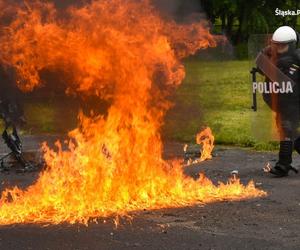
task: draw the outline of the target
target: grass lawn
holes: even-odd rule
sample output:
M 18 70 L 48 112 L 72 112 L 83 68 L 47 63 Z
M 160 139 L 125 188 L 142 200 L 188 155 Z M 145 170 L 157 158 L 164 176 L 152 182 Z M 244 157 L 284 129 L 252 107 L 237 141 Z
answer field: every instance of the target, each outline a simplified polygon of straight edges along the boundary
M 250 77 L 249 71 L 251 66 L 248 61 L 238 61 L 208 62 L 198 61 L 193 59 L 186 62 L 186 78 L 183 83 L 179 88 L 176 95 L 176 105 L 168 114 L 164 131 L 165 136 L 174 140 L 180 141 L 191 142 L 195 142 L 195 135 L 202 127 L 207 126 L 211 127 L 216 138 L 217 144 L 236 145 L 248 147 L 252 147 L 259 150 L 271 150 L 277 148 L 277 143 L 271 142 L 267 142 L 270 137 L 264 136 L 270 134 L 270 113 L 264 106 L 262 101 L 258 99 L 260 106 L 260 113 L 256 113 L 251 110 L 252 101 Z
M 242 146 L 265 150 L 271 150 L 277 147 L 276 143 L 266 143 L 266 138 L 257 139 L 254 135 L 253 130 L 255 130 L 256 134 L 265 135 L 270 133 L 269 112 L 260 107 L 260 111 L 265 111 L 256 114 L 250 109 L 251 103 L 251 87 L 249 70 L 250 66 L 248 61 L 205 62 L 193 59 L 186 61 L 186 77 L 183 83 L 178 89 L 174 98 L 175 106 L 168 112 L 163 129 L 163 136 L 168 140 L 174 140 L 182 142 L 194 143 L 196 134 L 203 127 L 208 126 L 212 128 L 217 143 L 221 144 Z M 25 104 L 25 113 L 27 118 L 28 124 L 23 132 L 29 134 L 46 134 L 64 133 L 76 126 L 77 112 L 78 108 L 65 100 L 55 101 L 42 101 L 36 102 L 28 100 Z M 254 123 L 253 117 L 260 115 L 259 123 Z

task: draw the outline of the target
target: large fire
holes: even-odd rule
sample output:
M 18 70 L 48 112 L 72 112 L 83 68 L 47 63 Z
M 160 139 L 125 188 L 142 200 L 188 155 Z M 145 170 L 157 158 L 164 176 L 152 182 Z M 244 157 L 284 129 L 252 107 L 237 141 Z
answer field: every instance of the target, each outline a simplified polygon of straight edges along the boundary
M 172 20 L 163 20 L 148 0 L 96 0 L 82 7 L 72 7 L 62 14 L 50 3 L 32 1 L 8 7 L 5 0 L 0 0 L 3 13 L 13 13 L 15 18 L 6 25 L 2 25 L 0 41 L 1 61 L 16 68 L 19 87 L 25 91 L 30 91 L 41 84 L 39 72 L 44 69 L 59 70 L 66 79 L 68 91 L 82 95 L 96 94 L 103 99 L 110 100 L 112 104 L 106 116 L 86 117 L 80 113 L 78 128 L 69 134 L 68 150 L 63 150 L 59 141 L 55 151 L 44 145 L 45 157 L 47 168 L 40 175 L 36 183 L 24 191 L 16 187 L 3 191 L 0 202 L 0 224 L 27 223 L 88 223 L 91 218 L 115 215 L 122 215 L 135 210 L 185 206 L 202 203 L 258 197 L 266 194 L 262 191 L 257 190 L 252 181 L 245 187 L 237 180 L 232 180 L 227 184 L 215 185 L 203 175 L 197 180 L 184 175 L 179 161 L 166 162 L 162 158 L 162 144 L 160 132 L 164 116 L 170 105 L 166 98 L 185 76 L 184 65 L 179 61 L 201 49 L 216 45 L 214 37 L 210 34 L 204 21 L 190 24 L 177 24 Z

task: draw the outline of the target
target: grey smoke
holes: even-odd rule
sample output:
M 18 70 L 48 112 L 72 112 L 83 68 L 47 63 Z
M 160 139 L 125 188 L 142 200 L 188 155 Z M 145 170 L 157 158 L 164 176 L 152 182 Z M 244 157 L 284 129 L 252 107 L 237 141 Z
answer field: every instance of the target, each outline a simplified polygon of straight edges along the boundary
M 175 19 L 179 21 L 184 21 L 188 17 L 195 13 L 199 13 L 201 10 L 200 0 L 152 0 L 154 6 L 159 9 L 159 10 L 163 16 L 167 16 Z M 93 0 L 63 0 L 65 1 L 57 0 L 52 0 L 52 2 L 54 2 L 56 6 L 60 8 L 64 8 L 73 5 L 78 5 L 91 2 Z M 141 0 L 137 0 L 135 1 L 139 1 Z
M 152 0 L 154 5 L 160 10 L 163 15 L 166 15 L 177 20 L 178 21 L 184 21 L 188 20 L 191 16 L 195 16 L 197 14 L 199 18 L 204 17 L 202 12 L 202 14 L 201 15 L 201 8 L 200 1 L 198 0 L 187 0 L 189 1 L 183 0 Z

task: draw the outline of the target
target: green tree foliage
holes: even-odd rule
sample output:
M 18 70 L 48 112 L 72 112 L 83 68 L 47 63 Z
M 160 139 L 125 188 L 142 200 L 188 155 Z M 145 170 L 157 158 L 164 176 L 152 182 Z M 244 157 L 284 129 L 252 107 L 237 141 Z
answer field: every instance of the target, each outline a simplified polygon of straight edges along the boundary
M 247 41 L 249 34 L 258 33 L 272 33 L 279 25 L 290 25 L 296 28 L 299 17 L 295 16 L 287 16 L 283 17 L 274 15 L 277 8 L 281 10 L 296 10 L 300 8 L 300 1 L 290 0 L 253 0 L 249 1 L 243 0 L 199 0 L 204 11 L 215 26 L 220 26 L 220 31 L 228 36 L 234 44 L 241 43 Z

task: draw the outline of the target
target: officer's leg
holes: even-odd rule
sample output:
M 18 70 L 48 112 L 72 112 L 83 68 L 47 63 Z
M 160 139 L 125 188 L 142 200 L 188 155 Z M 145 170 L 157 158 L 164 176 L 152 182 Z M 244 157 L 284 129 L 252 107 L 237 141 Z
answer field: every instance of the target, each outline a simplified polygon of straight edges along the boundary
M 300 154 L 300 137 L 298 137 L 294 142 L 294 149 L 298 152 L 296 153 Z
M 293 143 L 293 141 L 291 140 L 283 140 L 285 141 L 280 141 L 279 158 L 278 163 L 282 164 L 283 165 L 289 166 L 292 162 Z
M 270 173 L 271 173 L 279 177 L 282 177 L 288 175 L 289 170 L 297 171 L 291 166 L 292 160 L 292 155 L 294 147 L 293 139 L 294 133 L 293 123 L 289 121 L 283 121 L 280 123 L 281 137 L 279 153 L 279 158 L 275 166 L 271 169 Z

